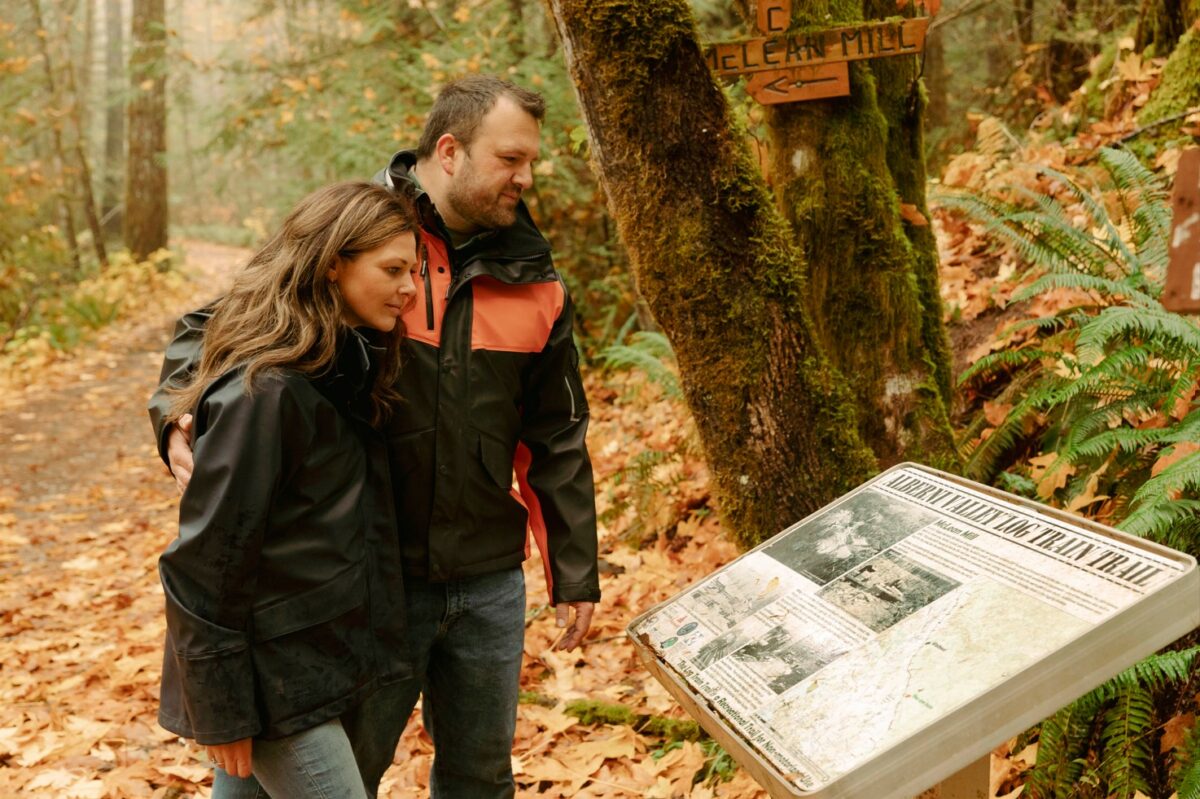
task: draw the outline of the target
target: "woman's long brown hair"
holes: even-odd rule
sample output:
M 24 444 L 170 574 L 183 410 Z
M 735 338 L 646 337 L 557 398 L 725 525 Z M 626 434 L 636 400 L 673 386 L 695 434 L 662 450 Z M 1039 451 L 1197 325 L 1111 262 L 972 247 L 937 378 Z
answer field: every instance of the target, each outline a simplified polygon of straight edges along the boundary
M 218 301 L 204 331 L 201 361 L 187 384 L 171 389 L 170 421 L 193 411 L 208 384 L 235 367 L 243 367 L 246 390 L 251 392 L 255 377 L 271 369 L 285 368 L 315 377 L 332 367 L 341 340 L 347 333 L 341 294 L 327 275 L 339 261 L 352 259 L 408 231 L 419 236 L 414 210 L 409 200 L 384 187 L 364 182 L 344 182 L 321 188 L 302 199 L 271 238 L 236 275 L 229 293 Z M 373 423 L 380 424 L 399 397 L 393 386 L 400 368 L 400 347 L 405 330 L 399 318 L 395 329 L 386 335 L 385 353 L 372 389 Z

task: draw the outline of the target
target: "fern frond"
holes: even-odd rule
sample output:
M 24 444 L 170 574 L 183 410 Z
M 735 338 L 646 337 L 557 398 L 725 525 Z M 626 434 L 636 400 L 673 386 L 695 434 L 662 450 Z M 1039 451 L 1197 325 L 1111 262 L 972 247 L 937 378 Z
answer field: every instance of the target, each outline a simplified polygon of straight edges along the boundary
M 998 470 L 997 463 L 1001 456 L 1015 446 L 1017 442 L 1026 436 L 1025 427 L 1026 420 L 1036 414 L 1045 397 L 1054 391 L 1063 380 L 1056 375 L 1046 375 L 1029 389 L 1028 393 L 1015 404 L 1001 424 L 966 454 L 963 473 L 977 480 L 986 481 Z
M 992 376 L 1001 371 L 1013 371 L 1029 364 L 1037 362 L 1051 354 L 1050 352 L 1039 348 L 1027 347 L 1013 350 L 1002 350 L 982 357 L 963 371 L 959 378 L 960 385 L 964 385 L 978 378 L 984 378 Z
M 1093 718 L 1101 705 L 1095 696 L 1087 695 L 1042 721 L 1037 761 L 1030 774 L 1027 789 L 1032 799 L 1054 799 L 1065 794 L 1077 784 L 1084 769 Z
M 1059 450 L 1059 455 L 1072 463 L 1078 463 L 1088 459 L 1095 459 L 1104 457 L 1115 449 L 1122 453 L 1132 453 L 1150 446 L 1161 443 L 1167 431 L 1163 428 L 1142 430 L 1130 428 L 1118 428 L 1102 432 L 1077 443 L 1069 442 Z
M 1179 768 L 1175 776 L 1175 785 L 1178 799 L 1200 799 L 1200 723 L 1192 727 L 1177 751 L 1175 758 Z
M 662 387 L 664 394 L 672 399 L 682 397 L 682 390 L 679 377 L 674 367 L 675 357 L 668 339 L 663 334 L 650 331 L 640 331 L 631 335 L 629 344 L 615 344 L 604 349 L 600 354 L 606 367 L 617 369 L 638 369 L 645 373 L 648 379 Z
M 1118 229 L 1099 196 L 1099 192 L 1085 189 L 1064 173 L 1054 169 L 1047 168 L 1042 171 L 1062 181 L 1070 193 L 1083 207 L 1095 225 L 1101 228 L 1105 234 L 1104 243 L 1111 249 L 1113 263 L 1122 275 L 1138 270 L 1139 266 L 1136 255 L 1125 242 Z
M 1161 308 L 1156 297 L 1146 292 L 1128 280 L 1117 280 L 1104 276 L 1071 272 L 1050 272 L 1014 293 L 1011 301 L 1023 301 L 1040 295 L 1054 289 L 1068 288 L 1093 292 L 1111 301 L 1121 298 L 1128 299 L 1140 307 Z
M 1115 799 L 1133 799 L 1136 793 L 1149 794 L 1151 790 L 1147 778 L 1152 769 L 1153 753 L 1150 734 L 1153 729 L 1154 702 L 1150 692 L 1141 686 L 1135 685 L 1120 690 L 1113 704 L 1105 714 L 1101 738 L 1104 754 L 1099 768 L 1106 779 L 1109 796 Z
M 1121 307 L 1108 307 L 1080 330 L 1078 346 L 1081 351 L 1085 350 L 1102 352 L 1106 346 L 1118 339 L 1122 341 L 1150 341 L 1166 357 L 1185 362 L 1193 362 L 1200 358 L 1200 326 L 1183 316 L 1159 309 L 1152 309 Z
M 1184 682 L 1190 677 L 1200 651 L 1200 646 L 1194 646 L 1183 650 L 1165 651 L 1153 654 L 1121 672 L 1093 691 L 1098 699 L 1106 701 L 1113 699 L 1121 692 L 1135 689 L 1150 690 L 1163 687 L 1169 684 Z

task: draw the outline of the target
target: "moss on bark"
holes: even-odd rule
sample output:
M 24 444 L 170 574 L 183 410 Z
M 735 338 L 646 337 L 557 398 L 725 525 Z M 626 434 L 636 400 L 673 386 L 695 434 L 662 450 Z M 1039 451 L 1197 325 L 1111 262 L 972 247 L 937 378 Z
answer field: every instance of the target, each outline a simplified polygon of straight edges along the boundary
M 900 57 L 851 64 L 851 95 L 844 98 L 776 106 L 767 113 L 772 135 L 771 181 L 781 189 L 784 211 L 805 254 L 809 270 L 811 308 L 823 348 L 844 373 L 851 376 L 860 409 L 860 433 L 884 467 L 905 460 L 916 460 L 956 471 L 958 462 L 947 416 L 952 383 L 948 343 L 941 318 L 936 249 L 931 228 L 903 220 L 901 203 L 928 218 L 921 118 L 924 106 L 915 59 Z M 804 25 L 831 15 L 824 25 L 862 22 L 865 14 L 880 19 L 895 14 L 895 4 L 841 2 L 823 9 L 806 4 L 793 22 Z
M 1139 115 L 1139 123 L 1148 124 L 1200 106 L 1200 28 L 1193 26 L 1180 39 L 1167 60 L 1160 83 Z
M 776 206 L 702 58 L 685 0 L 549 0 L 591 138 L 593 162 L 630 257 L 638 287 L 675 348 L 688 404 L 694 414 L 725 520 L 743 546 L 758 543 L 862 482 L 875 470 L 875 461 L 857 433 L 857 402 L 821 349 L 803 300 L 806 290 L 802 256 Z

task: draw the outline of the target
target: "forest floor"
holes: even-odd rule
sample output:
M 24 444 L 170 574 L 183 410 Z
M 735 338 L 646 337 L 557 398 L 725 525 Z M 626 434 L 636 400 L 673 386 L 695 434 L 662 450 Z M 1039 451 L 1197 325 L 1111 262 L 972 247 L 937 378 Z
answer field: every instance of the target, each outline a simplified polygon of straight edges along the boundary
M 231 268 L 247 255 L 242 249 L 186 241 L 187 285 L 148 293 L 138 304 L 139 311 L 103 329 L 75 352 L 0 375 L 0 440 L 6 442 L 0 468 L 0 674 L 0 795 L 78 798 L 208 796 L 212 773 L 201 751 L 158 727 L 155 721 L 164 625 L 156 558 L 176 533 L 177 489 L 156 454 L 144 407 L 157 379 L 163 349 L 176 316 L 218 294 Z M 695 455 L 661 463 L 646 483 L 619 478 L 630 454 L 651 447 L 664 451 L 687 451 L 686 414 L 629 375 L 590 380 L 594 411 L 590 437 L 605 518 L 624 522 L 602 530 L 604 600 L 583 653 L 555 653 L 550 649 L 558 633 L 546 604 L 542 565 L 535 555 L 527 564 L 529 607 L 523 688 L 541 701 L 521 705 L 513 759 L 522 797 L 757 797 L 766 795 L 743 771 L 729 782 L 693 781 L 713 759 L 698 742 L 671 744 L 622 724 L 582 723 L 564 711 L 564 702 L 584 700 L 623 705 L 636 714 L 686 718 L 658 683 L 641 668 L 623 629 L 635 615 L 736 556 L 713 516 L 699 511 L 707 497 L 705 467 Z M 432 755 L 431 742 L 414 719 L 379 795 L 399 798 L 423 794 Z M 638 549 L 625 545 L 631 517 L 646 512 L 647 529 L 667 529 Z

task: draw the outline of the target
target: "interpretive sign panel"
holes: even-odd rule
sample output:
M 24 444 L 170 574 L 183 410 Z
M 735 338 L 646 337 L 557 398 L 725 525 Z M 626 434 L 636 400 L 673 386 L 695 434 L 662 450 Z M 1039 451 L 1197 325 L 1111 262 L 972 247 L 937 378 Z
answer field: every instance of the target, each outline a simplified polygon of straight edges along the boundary
M 809 796 L 830 799 L 911 797 L 976 760 L 1002 741 L 1200 624 L 1200 575 L 1192 558 L 1044 506 L 920 466 L 902 463 L 634 620 L 627 629 L 646 665 L 674 695 L 774 796 Z
M 1173 211 L 1173 224 L 1170 242 L 1170 257 L 1163 295 L 1163 304 L 1166 309 L 1177 312 L 1200 312 L 1200 148 L 1193 148 L 1183 152 L 1178 165 L 1172 199 Z

